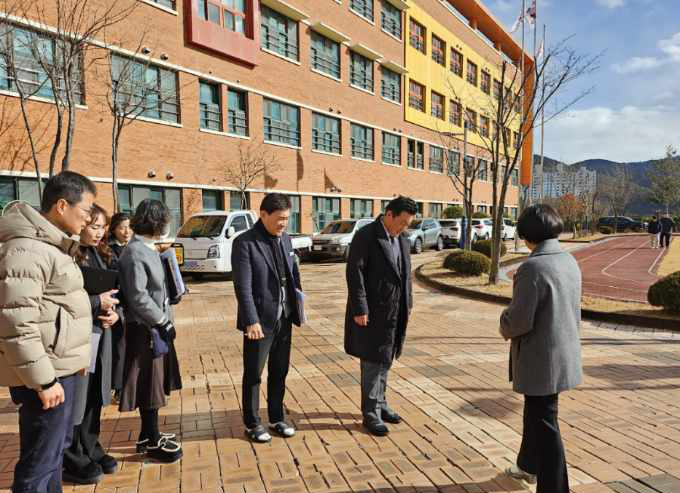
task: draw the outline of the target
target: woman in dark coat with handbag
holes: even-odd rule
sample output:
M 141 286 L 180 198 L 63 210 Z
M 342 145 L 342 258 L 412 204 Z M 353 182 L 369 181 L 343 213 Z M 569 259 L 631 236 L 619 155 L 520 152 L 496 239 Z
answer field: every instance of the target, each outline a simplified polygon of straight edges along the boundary
M 532 253 L 514 275 L 512 304 L 501 314 L 500 331 L 503 338 L 511 340 L 510 376 L 514 391 L 524 395 L 524 418 L 522 442 L 516 464 L 505 471 L 517 479 L 537 484 L 537 493 L 569 493 L 569 487 L 565 453 L 558 422 L 558 394 L 580 384 L 582 379 L 581 347 L 580 343 L 581 273 L 575 258 L 561 249 L 558 238 L 563 228 L 563 222 L 555 210 L 547 205 L 540 204 L 526 208 L 518 222 L 517 232 Z
M 79 375 L 73 413 L 74 428 L 71 446 L 64 453 L 64 469 L 63 476 L 66 481 L 79 484 L 95 484 L 101 479 L 102 475 L 114 473 L 117 469 L 117 461 L 105 452 L 99 441 L 101 413 L 102 407 L 110 404 L 111 395 L 112 343 L 112 331 L 119 318 L 116 308 L 118 301 L 115 297 L 116 289 L 100 294 L 89 293 L 93 321 L 92 336 L 93 354 L 96 358 L 87 374 Z M 95 204 L 91 211 L 91 220 L 81 233 L 80 241 L 81 246 L 75 258 L 82 269 L 107 270 L 107 264 L 112 256 L 111 252 L 101 246 L 106 229 L 107 217 L 105 210 Z
M 173 323 L 165 271 L 155 243 L 167 234 L 170 218 L 169 210 L 161 201 L 146 199 L 139 204 L 130 223 L 135 235 L 123 251 L 119 263 L 121 286 L 125 299 L 125 314 L 127 323 L 126 338 L 126 357 L 123 388 L 120 403 L 120 411 L 132 411 L 138 408 L 142 423 L 136 450 L 159 462 L 172 463 L 182 458 L 182 450 L 174 435 L 160 433 L 158 422 L 158 410 L 166 405 L 166 397 L 170 392 L 181 388 L 181 381 L 173 342 L 176 334 Z

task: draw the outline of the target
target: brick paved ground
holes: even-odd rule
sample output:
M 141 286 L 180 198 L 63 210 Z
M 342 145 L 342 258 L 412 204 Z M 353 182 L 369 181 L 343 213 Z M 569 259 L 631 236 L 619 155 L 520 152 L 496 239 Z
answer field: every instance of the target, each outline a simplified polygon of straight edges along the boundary
M 299 433 L 291 440 L 275 438 L 271 444 L 254 446 L 244 439 L 240 415 L 241 339 L 234 329 L 235 303 L 230 282 L 206 282 L 194 285 L 194 293 L 184 301 L 177 312 L 178 344 L 185 386 L 162 411 L 163 429 L 180 432 L 186 454 L 180 464 L 168 465 L 145 463 L 133 450 L 139 424 L 137 417 L 107 407 L 103 421 L 103 442 L 122 463 L 122 469 L 96 487 L 97 493 L 184 493 L 204 491 L 229 493 L 358 492 L 498 493 L 528 491 L 500 473 L 514 458 L 520 442 L 522 400 L 511 392 L 507 377 L 508 345 L 496 335 L 500 307 L 441 295 L 417 288 L 405 354 L 395 365 L 388 383 L 389 403 L 405 417 L 405 424 L 394 426 L 388 438 L 369 437 L 360 427 L 358 363 L 343 353 L 342 336 L 345 296 L 343 264 L 303 265 L 303 280 L 308 296 L 309 325 L 296 332 L 286 404 Z M 574 493 L 680 492 L 680 339 L 672 334 L 636 332 L 598 328 L 586 322 L 583 333 L 585 383 L 580 389 L 562 395 L 561 417 Z M 9 488 L 18 449 L 15 409 L 3 391 L 0 412 L 0 488 Z M 65 491 L 92 492 L 95 488 L 67 486 Z M 433 256 L 428 253 L 414 258 L 416 265 Z

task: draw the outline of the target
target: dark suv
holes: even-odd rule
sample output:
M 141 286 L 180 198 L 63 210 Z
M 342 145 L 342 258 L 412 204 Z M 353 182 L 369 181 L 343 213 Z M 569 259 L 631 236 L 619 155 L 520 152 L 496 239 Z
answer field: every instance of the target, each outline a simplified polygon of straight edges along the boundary
M 607 227 L 614 229 L 618 232 L 633 231 L 643 231 L 646 225 L 642 222 L 633 220 L 632 218 L 624 216 L 619 216 L 617 219 L 613 216 L 606 216 L 600 218 L 598 221 L 598 228 Z M 616 228 L 614 228 L 616 219 Z

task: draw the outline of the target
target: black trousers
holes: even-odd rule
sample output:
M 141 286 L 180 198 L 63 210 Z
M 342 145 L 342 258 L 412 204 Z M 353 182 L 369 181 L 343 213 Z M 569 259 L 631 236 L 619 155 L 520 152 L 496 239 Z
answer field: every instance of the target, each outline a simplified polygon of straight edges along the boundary
M 565 454 L 558 423 L 558 394 L 544 396 L 525 396 L 523 430 L 523 436 L 517 464 L 523 471 L 537 475 L 537 488 L 536 493 L 569 493 L 569 487 Z
M 63 404 L 48 410 L 43 410 L 41 402 L 36 391 L 25 387 L 10 387 L 11 398 L 15 404 L 20 405 L 19 414 L 20 456 L 14 471 L 13 493 L 62 493 L 62 463 L 64 449 L 70 445 L 73 427 L 72 422 L 72 413 L 75 394 L 75 376 L 68 376 L 59 379 L 64 390 L 65 400 Z
M 247 339 L 244 334 L 243 361 L 244 371 L 242 385 L 242 403 L 244 424 L 249 429 L 261 424 L 259 413 L 260 402 L 259 398 L 261 378 L 265 363 L 268 361 L 267 394 L 269 423 L 275 423 L 284 420 L 283 402 L 285 393 L 285 380 L 288 373 L 290 360 L 292 333 L 292 324 L 287 318 L 280 318 L 274 330 L 262 339 L 256 340 Z
M 660 233 L 660 246 L 663 247 L 669 247 L 670 245 L 671 238 L 672 234 L 670 232 L 668 233 L 662 233 L 664 232 Z
M 99 441 L 102 405 L 101 398 L 101 373 L 91 374 L 89 378 L 85 411 L 82 423 L 73 427 L 73 437 L 71 445 L 64 452 L 64 467 L 68 472 L 76 474 L 91 462 L 98 462 L 104 457 L 105 452 Z

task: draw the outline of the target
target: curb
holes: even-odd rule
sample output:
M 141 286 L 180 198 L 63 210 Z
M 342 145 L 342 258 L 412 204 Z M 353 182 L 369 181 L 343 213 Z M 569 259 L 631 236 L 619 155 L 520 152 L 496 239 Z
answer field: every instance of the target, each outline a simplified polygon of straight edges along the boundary
M 627 325 L 646 328 L 670 330 L 674 330 L 673 325 L 678 325 L 677 321 L 639 315 L 634 315 L 615 313 L 603 312 L 587 309 L 582 309 L 581 314 L 583 319 L 600 322 L 614 323 L 620 325 Z M 429 264 L 424 264 L 415 269 L 415 275 L 417 280 L 427 286 L 438 291 L 448 294 L 453 294 L 464 298 L 504 305 L 510 304 L 512 297 L 491 294 L 456 286 L 451 286 L 432 279 L 422 273 L 422 268 Z M 524 259 L 514 259 L 503 265 L 509 265 Z

